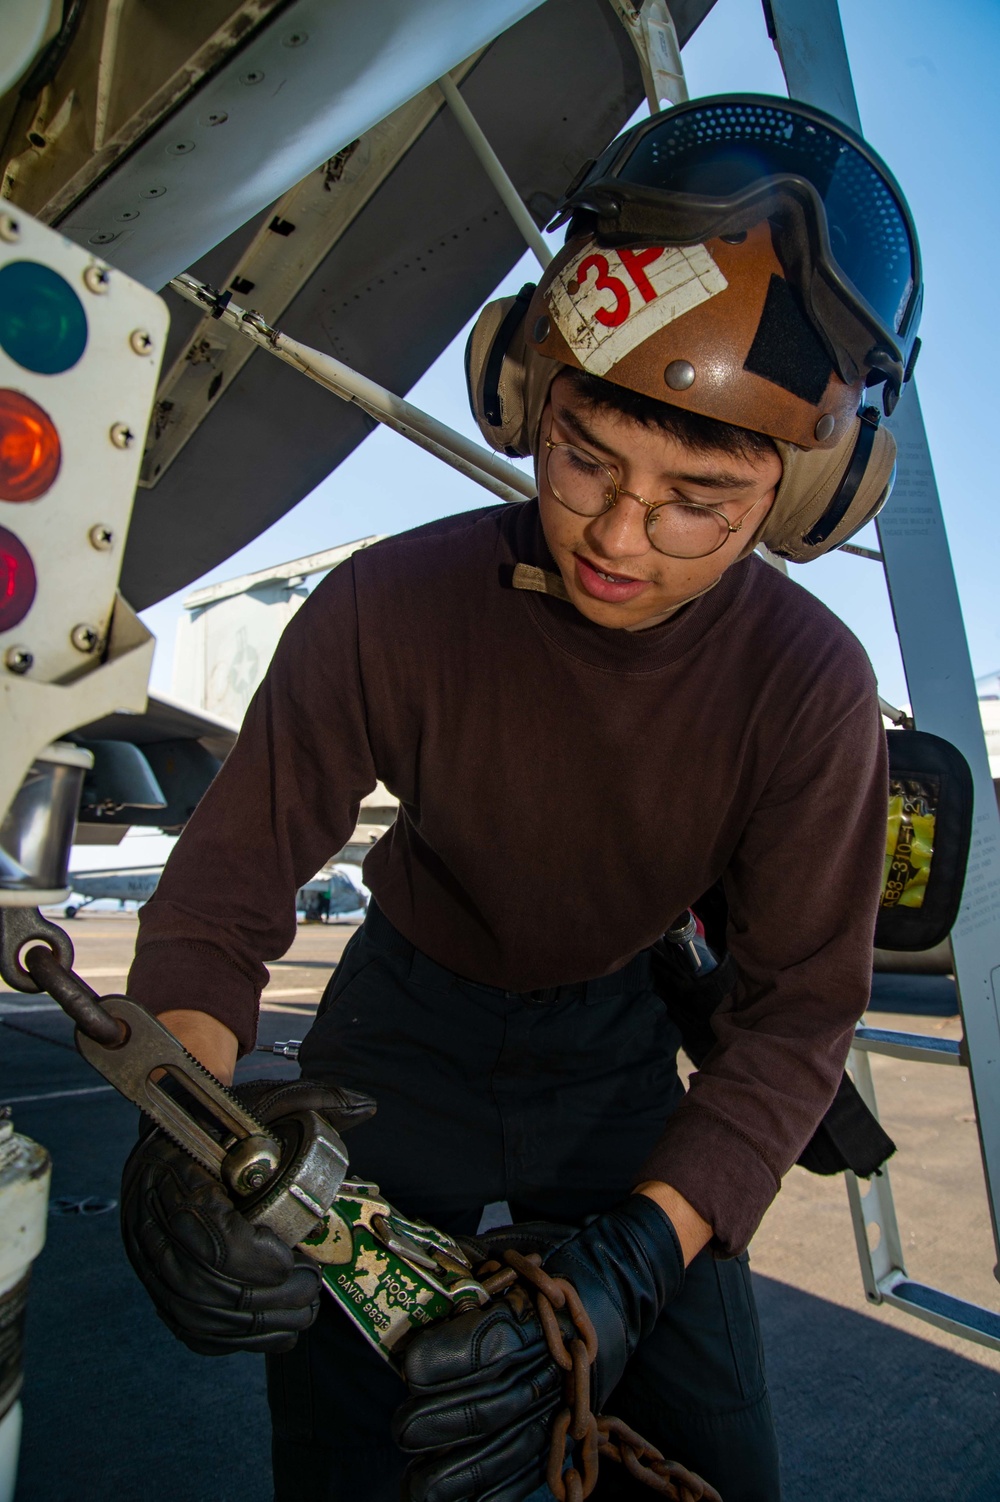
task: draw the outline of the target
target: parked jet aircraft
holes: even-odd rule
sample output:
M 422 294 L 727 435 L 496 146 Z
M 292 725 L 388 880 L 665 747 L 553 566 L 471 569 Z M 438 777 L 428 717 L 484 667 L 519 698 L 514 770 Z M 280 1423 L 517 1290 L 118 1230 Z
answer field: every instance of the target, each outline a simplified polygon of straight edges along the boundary
M 157 885 L 162 871 L 162 865 L 72 873 L 72 896 L 64 911 L 65 917 L 74 918 L 82 908 L 99 899 L 144 902 L 151 896 Z
M 83 908 L 100 899 L 145 903 L 154 892 L 162 873 L 161 865 L 71 873 L 72 895 L 64 910 L 65 918 L 74 918 Z M 366 909 L 367 897 L 345 872 L 327 866 L 299 890 L 296 904 L 297 910 L 304 913 L 307 921 L 324 921 L 331 916 L 357 912 Z
M 366 910 L 368 898 L 345 872 L 327 866 L 314 878 L 301 888 L 297 896 L 297 909 L 303 913 L 306 922 L 324 922 L 333 917 Z

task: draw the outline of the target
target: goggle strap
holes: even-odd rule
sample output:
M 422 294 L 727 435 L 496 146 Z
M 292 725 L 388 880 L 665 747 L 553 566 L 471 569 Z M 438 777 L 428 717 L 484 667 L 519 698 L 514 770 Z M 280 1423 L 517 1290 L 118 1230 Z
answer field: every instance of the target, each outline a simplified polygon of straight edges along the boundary
M 879 425 L 879 414 L 874 407 L 865 407 L 859 412 L 860 426 L 850 463 L 827 509 L 803 540 L 808 547 L 816 546 L 825 542 L 844 518 L 856 496 L 867 469 L 874 446 L 875 434 Z
M 482 409 L 486 420 L 492 427 L 499 428 L 502 424 L 502 407 L 500 393 L 500 381 L 503 367 L 512 339 L 523 321 L 536 287 L 536 283 L 526 283 L 519 291 L 503 320 L 490 348 L 483 375 Z

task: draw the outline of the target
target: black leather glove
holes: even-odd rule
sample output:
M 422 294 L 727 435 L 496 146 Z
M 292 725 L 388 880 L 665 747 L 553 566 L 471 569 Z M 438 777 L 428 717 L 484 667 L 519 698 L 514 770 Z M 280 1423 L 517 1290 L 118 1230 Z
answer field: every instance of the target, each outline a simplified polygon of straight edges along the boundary
M 219 1355 L 241 1350 L 274 1353 L 290 1350 L 319 1312 L 320 1272 L 316 1264 L 287 1246 L 270 1229 L 252 1226 L 237 1210 L 222 1184 L 144 1117 L 144 1129 L 123 1170 L 121 1224 L 126 1253 L 162 1319 L 177 1337 L 198 1354 Z M 233 1091 L 264 1125 L 296 1111 L 311 1109 L 321 1114 L 341 1134 L 374 1114 L 375 1102 L 365 1094 L 305 1081 L 253 1081 Z
M 524 1255 L 538 1254 L 543 1261 L 559 1247 L 579 1234 L 579 1227 L 559 1223 L 538 1221 L 496 1227 L 475 1236 L 457 1236 L 456 1240 L 465 1252 L 474 1269 L 489 1261 L 503 1262 L 503 1252 L 510 1248 Z
M 403 1371 L 412 1394 L 395 1415 L 394 1436 L 402 1449 L 418 1457 L 407 1471 L 408 1495 L 413 1502 L 456 1502 L 474 1496 L 478 1502 L 519 1502 L 543 1482 L 552 1422 L 563 1403 L 563 1373 L 550 1355 L 538 1319 L 528 1301 L 513 1292 L 484 1309 L 466 1312 L 417 1335 L 406 1348 Z M 550 1252 L 543 1264 L 548 1274 L 566 1277 L 576 1289 L 598 1336 L 598 1356 L 593 1372 L 592 1408 L 598 1412 L 620 1379 L 628 1359 L 681 1288 L 685 1271 L 678 1238 L 667 1215 L 648 1196 L 634 1195 Z M 574 1333 L 565 1315 L 559 1318 L 567 1334 Z

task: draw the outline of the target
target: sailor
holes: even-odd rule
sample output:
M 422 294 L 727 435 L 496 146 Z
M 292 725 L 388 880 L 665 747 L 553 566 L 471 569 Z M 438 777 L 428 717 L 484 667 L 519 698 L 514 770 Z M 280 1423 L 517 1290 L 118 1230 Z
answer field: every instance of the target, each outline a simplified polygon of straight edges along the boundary
M 777 1448 L 747 1258 L 747 1243 L 837 1092 L 855 1023 L 867 1004 L 886 827 L 885 746 L 872 671 L 862 648 L 838 618 L 754 549 L 802 564 L 836 547 L 879 511 L 892 481 L 895 449 L 873 402 L 890 412 L 913 365 L 921 297 L 920 257 L 907 205 L 887 169 L 862 141 L 824 113 L 786 100 L 740 95 L 693 102 L 633 126 L 585 172 L 561 205 L 568 240 L 536 288 L 486 307 L 471 336 L 468 366 L 473 413 L 494 448 L 535 458 L 538 499 L 468 511 L 383 541 L 334 569 L 289 624 L 228 761 L 191 819 L 143 913 L 129 988 L 223 1080 L 252 1047 L 265 966 L 293 942 L 295 891 L 351 837 L 361 799 L 381 780 L 400 800 L 397 820 L 364 862 L 372 904 L 336 970 L 300 1054 L 306 1083 L 256 1096 L 271 1120 L 295 1097 L 319 1104 L 349 1136 L 352 1174 L 375 1181 L 397 1207 L 454 1233 L 475 1234 L 485 1205 L 506 1201 L 515 1222 L 554 1222 L 544 1267 L 574 1284 L 599 1337 L 592 1407 L 611 1410 L 734 1502 L 776 1502 L 780 1494 Z M 515 1501 L 538 1490 L 563 1381 L 535 1322 L 499 1302 L 418 1334 L 408 1351 L 409 1390 L 318 1289 L 316 1269 L 264 1231 L 251 1233 L 218 1184 L 155 1131 L 131 1155 L 122 1192 L 125 1244 L 163 1319 L 195 1351 L 267 1354 L 277 1499 L 390 1502 L 405 1483 L 419 1502 Z M 707 895 L 736 980 L 712 1019 L 713 1045 L 685 1090 L 676 1071 L 680 1034 L 654 975 L 653 947 L 673 919 Z M 603 1473 L 595 1496 L 643 1494 L 636 1481 Z

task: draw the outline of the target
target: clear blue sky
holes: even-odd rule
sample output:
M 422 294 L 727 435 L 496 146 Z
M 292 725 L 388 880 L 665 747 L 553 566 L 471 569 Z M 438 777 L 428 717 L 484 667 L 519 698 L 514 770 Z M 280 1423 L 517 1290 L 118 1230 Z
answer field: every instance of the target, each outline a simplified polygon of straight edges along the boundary
M 865 135 L 889 163 L 910 199 L 924 254 L 926 289 L 922 352 L 918 377 L 976 674 L 1000 667 L 1000 609 L 996 579 L 1000 532 L 994 453 L 1000 386 L 993 371 L 1000 342 L 1000 198 L 997 187 L 1000 123 L 995 103 L 1000 59 L 1000 4 L 995 0 L 954 0 L 946 6 L 925 0 L 840 0 Z M 487 495 L 384 429 L 375 434 L 290 514 L 197 585 L 208 583 L 375 532 L 392 532 L 486 502 Z M 731 91 L 786 92 L 757 0 L 720 0 L 683 53 L 691 95 Z M 858 633 L 874 662 L 883 695 L 896 703 L 908 697 L 880 566 L 843 554 L 792 571 Z M 411 399 L 475 437 L 466 406 L 462 369 L 463 332 L 410 393 Z M 144 613 L 159 642 L 152 686 L 169 691 L 174 631 L 182 597 L 177 596 Z M 528 255 L 503 284 L 514 288 L 537 272 Z

